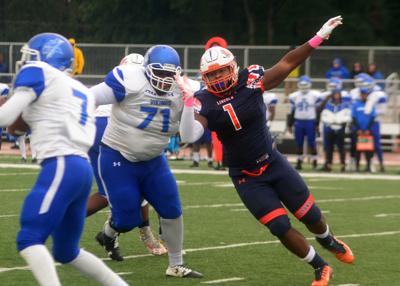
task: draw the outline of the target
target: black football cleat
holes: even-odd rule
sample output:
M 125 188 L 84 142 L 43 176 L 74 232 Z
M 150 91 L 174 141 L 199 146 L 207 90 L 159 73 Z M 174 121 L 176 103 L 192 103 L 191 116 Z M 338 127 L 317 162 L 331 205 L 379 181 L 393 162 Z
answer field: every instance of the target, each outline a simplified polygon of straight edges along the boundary
M 96 240 L 106 251 L 108 255 L 112 260 L 119 261 L 123 261 L 124 259 L 122 255 L 120 254 L 120 250 L 118 244 L 118 236 L 114 238 L 109 237 L 102 231 L 95 236 Z

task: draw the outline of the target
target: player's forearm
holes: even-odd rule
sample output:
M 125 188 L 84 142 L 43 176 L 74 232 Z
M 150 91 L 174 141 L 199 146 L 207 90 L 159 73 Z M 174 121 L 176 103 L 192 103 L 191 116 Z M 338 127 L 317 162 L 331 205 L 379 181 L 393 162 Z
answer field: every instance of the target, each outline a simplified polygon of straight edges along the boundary
M 11 98 L 4 103 L 0 108 L 0 127 L 6 127 L 12 124 L 18 117 L 22 112 L 32 101 L 36 99 L 36 96 L 34 91 L 27 89 L 20 89 L 15 92 Z
M 202 124 L 196 120 L 195 119 L 193 106 L 184 106 L 184 108 L 182 114 L 180 125 L 180 135 L 182 142 L 187 143 L 192 143 L 200 139 L 204 132 L 204 128 Z

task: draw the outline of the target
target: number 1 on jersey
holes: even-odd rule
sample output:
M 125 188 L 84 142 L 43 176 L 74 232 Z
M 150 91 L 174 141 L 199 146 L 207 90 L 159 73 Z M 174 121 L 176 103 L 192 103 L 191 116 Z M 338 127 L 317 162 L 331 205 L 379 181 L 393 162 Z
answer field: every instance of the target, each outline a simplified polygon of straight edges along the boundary
M 243 128 L 242 127 L 233 107 L 231 103 L 224 105 L 223 106 L 223 110 L 227 112 L 229 116 L 236 131 L 237 131 Z

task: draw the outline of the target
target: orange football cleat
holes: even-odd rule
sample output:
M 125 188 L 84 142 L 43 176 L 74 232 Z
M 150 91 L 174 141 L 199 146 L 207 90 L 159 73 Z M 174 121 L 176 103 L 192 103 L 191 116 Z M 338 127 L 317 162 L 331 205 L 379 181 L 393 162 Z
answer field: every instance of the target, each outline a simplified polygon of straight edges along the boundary
M 329 285 L 329 281 L 333 274 L 333 269 L 328 265 L 324 265 L 324 266 L 315 270 L 315 279 L 312 283 L 311 286 L 327 286 Z
M 334 253 L 337 259 L 344 263 L 350 264 L 353 263 L 353 262 L 355 258 L 349 246 L 342 241 L 338 239 L 334 238 L 336 242 L 342 246 L 344 246 L 343 247 L 345 251 L 344 253 L 338 251 L 332 250 L 330 251 L 333 253 Z

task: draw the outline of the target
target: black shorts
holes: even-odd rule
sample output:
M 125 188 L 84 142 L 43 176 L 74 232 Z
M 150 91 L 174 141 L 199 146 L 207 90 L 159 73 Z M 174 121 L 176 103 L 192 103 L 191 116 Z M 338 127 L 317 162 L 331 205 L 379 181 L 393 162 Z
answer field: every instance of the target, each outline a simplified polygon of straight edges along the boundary
M 258 176 L 243 175 L 231 177 L 237 191 L 241 199 L 245 205 L 257 220 L 262 224 L 266 224 L 275 218 L 282 215 L 287 215 L 285 207 L 300 220 L 308 213 L 315 204 L 313 196 L 311 195 L 307 186 L 299 174 L 281 153 L 276 152 L 274 159 L 268 165 L 263 173 Z M 314 216 L 320 215 L 319 210 Z M 319 218 L 314 218 L 314 220 L 319 220 Z

